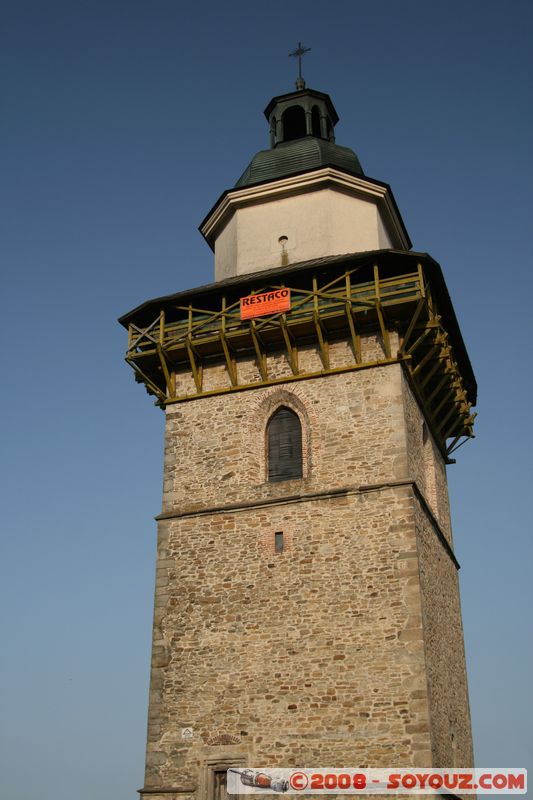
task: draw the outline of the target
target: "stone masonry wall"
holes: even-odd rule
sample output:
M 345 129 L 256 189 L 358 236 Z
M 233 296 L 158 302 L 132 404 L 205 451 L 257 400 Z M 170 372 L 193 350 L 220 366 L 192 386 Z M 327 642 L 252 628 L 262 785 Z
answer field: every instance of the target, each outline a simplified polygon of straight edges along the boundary
M 206 757 L 216 749 L 210 742 L 222 736 L 243 748 L 248 765 L 277 766 L 430 764 L 431 752 L 421 614 L 411 492 L 406 486 L 386 490 L 284 504 L 232 513 L 207 514 L 162 522 L 158 571 L 157 620 L 146 781 L 146 786 L 198 786 Z M 282 554 L 273 552 L 275 531 L 286 533 L 290 544 Z M 194 727 L 194 739 L 185 743 L 179 734 L 184 726 Z
M 468 767 L 473 765 L 473 753 L 460 600 L 457 570 L 435 536 L 432 523 L 423 509 L 419 507 L 415 509 L 422 602 L 422 612 L 431 722 L 433 764 L 438 767 Z
M 455 568 L 409 481 L 415 480 L 424 494 L 422 417 L 398 363 L 188 401 L 167 407 L 163 509 L 159 529 L 146 776 L 146 800 L 206 800 L 214 766 L 431 766 L 447 762 L 446 719 L 454 719 L 454 749 L 468 756 L 469 728 L 457 583 Z M 270 416 L 280 404 L 293 408 L 302 422 L 304 466 L 302 479 L 268 484 L 265 431 Z M 436 458 L 436 517 L 451 542 L 444 467 Z M 205 381 L 227 380 L 223 367 L 213 367 Z M 304 368 L 314 372 L 314 353 L 299 354 Z M 284 533 L 284 553 L 274 551 L 274 533 Z M 379 338 L 369 336 L 363 345 L 379 354 Z M 334 356 L 341 362 L 349 353 L 340 342 Z M 182 727 L 194 729 L 192 740 L 181 739 Z M 279 355 L 279 375 L 286 375 L 287 362 Z M 446 697 L 446 681 L 453 681 L 456 689 Z M 454 655 L 442 666 L 447 646 Z M 158 796 L 154 788 L 177 789 Z
M 230 385 L 227 370 L 224 363 L 210 365 L 204 369 L 203 384 L 203 391 L 212 391 L 224 389 Z M 320 373 L 323 367 L 318 348 L 313 345 L 299 347 L 298 358 L 299 371 L 303 374 L 313 374 Z M 381 336 L 368 333 L 361 336 L 361 357 L 364 362 L 383 360 L 386 356 Z M 346 340 L 331 341 L 328 348 L 331 368 L 344 367 L 355 362 L 351 346 Z M 280 379 L 293 375 L 286 353 L 280 352 L 269 352 L 267 359 L 268 374 L 271 379 Z M 248 382 L 261 382 L 261 377 L 255 358 L 239 356 L 236 360 L 237 381 L 241 384 Z M 197 393 L 193 377 L 189 369 L 176 372 L 176 391 L 179 396 L 193 396 Z M 399 342 L 397 335 L 393 330 L 390 335 L 391 351 L 397 350 Z
M 438 767 L 459 766 L 465 767 L 473 764 L 473 755 L 458 576 L 456 567 L 438 539 L 434 522 L 415 497 L 414 502 L 417 536 L 425 647 L 431 718 L 433 764 Z M 404 396 L 407 438 L 407 455 L 410 472 L 426 500 L 448 542 L 453 546 L 445 463 L 430 434 L 425 448 L 422 430 L 425 419 L 404 377 Z M 433 498 L 427 489 L 430 478 L 434 488 Z M 426 457 L 429 448 L 430 458 Z
M 426 447 L 423 440 L 424 417 L 404 375 L 403 380 L 403 393 L 404 403 L 408 472 L 410 476 L 416 483 L 435 516 L 450 545 L 453 543 L 451 527 L 449 500 L 447 484 L 446 467 L 444 460 L 428 429 Z
M 289 405 L 300 417 L 306 449 L 304 469 L 307 491 L 407 478 L 401 368 L 396 364 L 341 374 L 336 374 L 261 389 L 212 396 L 167 407 L 163 511 L 176 508 L 192 510 L 219 503 L 266 499 L 287 494 L 291 486 L 266 483 L 265 426 L 276 405 Z

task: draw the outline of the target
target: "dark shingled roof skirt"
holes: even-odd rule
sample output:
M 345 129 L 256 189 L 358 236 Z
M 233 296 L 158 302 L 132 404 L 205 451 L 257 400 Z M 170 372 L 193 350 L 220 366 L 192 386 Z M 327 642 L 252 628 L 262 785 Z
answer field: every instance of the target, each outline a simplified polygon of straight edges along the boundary
M 364 175 L 360 162 L 353 150 L 322 139 L 311 136 L 306 136 L 294 141 L 282 142 L 274 148 L 260 151 L 255 155 L 237 182 L 234 188 L 239 188 L 291 176 L 295 174 L 329 166 L 363 177 Z

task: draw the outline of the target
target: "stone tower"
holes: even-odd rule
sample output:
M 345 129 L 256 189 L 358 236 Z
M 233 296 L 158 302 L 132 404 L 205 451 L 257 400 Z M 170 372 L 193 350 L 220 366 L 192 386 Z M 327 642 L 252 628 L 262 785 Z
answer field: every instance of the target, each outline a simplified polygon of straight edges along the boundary
M 158 549 L 146 771 L 142 800 L 219 800 L 223 795 L 227 766 L 340 767 L 470 766 L 473 760 L 457 570 L 450 523 L 446 476 L 451 454 L 472 432 L 477 386 L 440 267 L 428 254 L 414 252 L 389 186 L 364 175 L 355 152 L 334 142 L 337 113 L 328 95 L 305 88 L 273 99 L 266 108 L 271 147 L 257 154 L 234 187 L 222 195 L 199 228 L 215 254 L 215 283 L 146 302 L 119 320 L 128 330 L 127 361 L 166 414 L 163 508 L 158 518 Z

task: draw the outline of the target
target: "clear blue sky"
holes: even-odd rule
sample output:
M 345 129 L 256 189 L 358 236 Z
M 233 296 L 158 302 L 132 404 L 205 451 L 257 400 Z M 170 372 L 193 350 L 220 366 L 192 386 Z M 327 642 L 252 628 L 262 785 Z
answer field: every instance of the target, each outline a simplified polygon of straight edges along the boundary
M 160 510 L 163 417 L 123 362 L 125 335 L 115 318 L 146 299 L 212 280 L 212 255 L 196 228 L 219 195 L 237 179 L 253 154 L 269 143 L 262 111 L 271 96 L 292 90 L 296 65 L 286 56 L 299 40 L 312 47 L 303 69 L 309 86 L 330 93 L 340 115 L 336 141 L 356 149 L 367 175 L 390 182 L 416 250 L 428 251 L 442 264 L 479 383 L 477 438 L 459 450 L 450 478 L 456 549 L 461 565 L 462 596 L 477 763 L 481 766 L 525 766 L 532 761 L 532 534 L 531 408 L 532 168 L 531 53 L 532 5 L 521 0 L 381 1 L 184 3 L 177 0 L 5 0 L 1 11 L 0 74 L 3 115 L 1 139 L 2 403 L 2 613 L 0 797 L 18 800 L 132 800 L 143 779 L 155 543 L 154 515 Z

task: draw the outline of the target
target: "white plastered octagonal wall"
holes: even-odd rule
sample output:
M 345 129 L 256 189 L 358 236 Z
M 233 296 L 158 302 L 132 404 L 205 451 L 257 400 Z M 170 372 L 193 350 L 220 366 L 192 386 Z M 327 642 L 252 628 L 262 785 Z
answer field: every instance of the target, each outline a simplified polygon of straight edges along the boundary
M 325 256 L 389 248 L 409 249 L 410 245 L 390 195 L 388 187 L 328 168 L 318 171 L 257 186 L 233 190 L 223 196 L 201 227 L 201 231 L 215 252 L 215 280 L 222 280 L 234 276 L 287 265 Z

